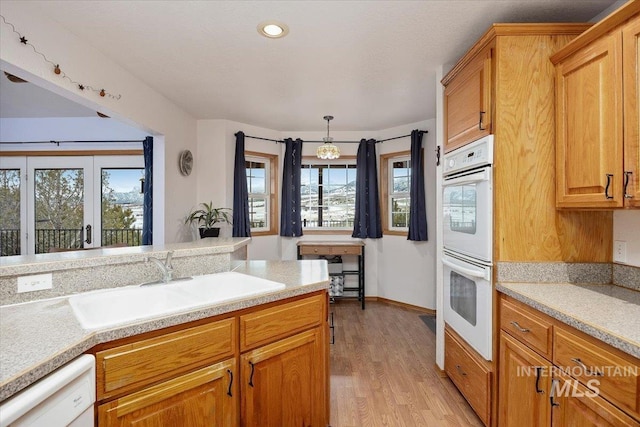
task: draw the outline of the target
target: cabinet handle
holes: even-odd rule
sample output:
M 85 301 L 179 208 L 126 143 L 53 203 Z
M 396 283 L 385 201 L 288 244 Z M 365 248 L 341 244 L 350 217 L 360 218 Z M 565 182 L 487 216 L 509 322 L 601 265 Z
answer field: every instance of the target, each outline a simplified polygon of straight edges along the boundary
M 486 130 L 483 123 L 483 117 L 485 113 L 485 111 L 480 111 L 479 116 L 479 130 Z
M 229 385 L 227 395 L 232 397 L 233 396 L 232 393 L 233 377 L 233 373 L 232 371 L 228 369 L 227 372 L 229 376 Z
M 606 174 L 607 180 L 606 186 L 605 189 L 605 198 L 608 199 L 613 199 L 613 196 L 610 196 L 609 193 L 609 189 L 611 185 L 611 181 L 613 177 L 613 174 Z
M 461 375 L 463 376 L 467 376 L 467 375 L 462 369 L 460 365 L 456 365 L 456 368 Z
M 629 199 L 633 198 L 633 195 L 627 193 L 628 185 L 630 180 L 630 176 L 631 176 L 633 172 L 631 171 L 625 171 L 624 174 L 625 175 L 624 190 L 623 189 L 624 196 L 623 196 L 625 199 Z
M 249 381 L 249 386 L 254 387 L 253 380 L 254 373 L 255 369 L 255 366 L 250 360 L 249 363 L 251 367 L 251 371 Z
M 593 371 L 582 362 L 580 358 L 573 358 L 570 360 L 582 368 L 587 376 L 597 376 L 601 377 L 604 376 L 603 372 L 597 371 L 598 370 Z
M 554 391 L 556 388 L 555 384 L 559 384 L 559 380 L 555 379 L 552 379 L 552 383 L 550 395 L 550 403 L 552 407 L 556 407 L 561 405 L 560 404 L 554 401 Z
M 526 328 L 522 328 L 518 323 L 517 321 L 512 321 L 511 324 L 522 333 L 526 333 L 530 332 L 530 330 Z
M 536 384 L 535 382 L 536 393 L 544 393 L 544 390 L 543 390 L 539 388 L 539 384 L 542 368 L 543 367 L 536 367 Z

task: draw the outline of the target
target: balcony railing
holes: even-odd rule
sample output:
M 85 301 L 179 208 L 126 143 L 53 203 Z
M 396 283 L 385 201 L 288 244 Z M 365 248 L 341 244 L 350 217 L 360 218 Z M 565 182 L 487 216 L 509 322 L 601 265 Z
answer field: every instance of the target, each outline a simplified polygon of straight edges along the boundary
M 320 223 L 319 221 L 315 220 L 311 220 L 303 219 L 303 227 L 308 228 L 317 228 L 315 227 L 322 228 L 324 227 L 329 228 L 353 228 L 353 224 L 354 224 L 353 220 L 324 220 Z
M 2 229 L 0 232 L 0 256 L 8 256 L 19 255 L 21 250 L 20 245 L 20 229 Z
M 47 253 L 54 249 L 82 249 L 84 240 L 84 229 L 36 229 L 36 253 Z M 109 246 L 119 244 L 125 244 L 128 246 L 137 246 L 141 244 L 142 240 L 142 229 L 132 228 L 134 229 L 102 229 L 101 246 Z M 0 232 L 0 256 L 21 255 L 20 236 L 20 229 L 2 229 Z

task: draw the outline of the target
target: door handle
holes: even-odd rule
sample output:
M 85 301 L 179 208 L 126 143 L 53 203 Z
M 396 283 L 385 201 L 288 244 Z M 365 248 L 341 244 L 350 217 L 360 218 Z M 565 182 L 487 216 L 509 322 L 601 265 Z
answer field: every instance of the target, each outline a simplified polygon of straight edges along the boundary
M 92 243 L 92 226 L 89 224 L 85 227 L 86 231 L 86 236 L 85 243 L 90 244 Z

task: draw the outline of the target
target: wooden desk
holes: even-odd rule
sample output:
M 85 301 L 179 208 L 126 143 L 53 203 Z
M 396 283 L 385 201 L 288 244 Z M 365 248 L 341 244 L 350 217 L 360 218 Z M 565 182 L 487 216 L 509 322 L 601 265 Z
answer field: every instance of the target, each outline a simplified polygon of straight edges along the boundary
M 345 287 L 344 291 L 358 291 L 358 300 L 361 301 L 361 306 L 364 311 L 365 307 L 365 243 L 359 239 L 352 241 L 299 241 L 297 244 L 297 259 L 302 259 L 305 255 L 332 256 L 353 255 L 358 257 L 358 270 L 344 270 L 339 274 L 346 275 L 358 275 L 358 287 Z

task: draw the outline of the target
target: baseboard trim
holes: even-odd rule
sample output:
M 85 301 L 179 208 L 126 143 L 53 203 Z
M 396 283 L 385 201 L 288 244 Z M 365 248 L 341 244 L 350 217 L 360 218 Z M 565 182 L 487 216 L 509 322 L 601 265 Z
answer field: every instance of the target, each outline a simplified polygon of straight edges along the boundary
M 434 364 L 434 369 L 437 375 L 441 378 L 448 378 L 448 377 L 447 373 L 436 364 Z
M 412 310 L 421 312 L 425 314 L 436 315 L 436 310 L 426 308 L 418 306 L 397 301 L 385 298 L 379 297 L 371 297 L 379 302 L 387 304 L 401 307 Z M 368 298 L 365 299 L 368 300 Z

